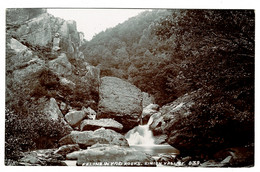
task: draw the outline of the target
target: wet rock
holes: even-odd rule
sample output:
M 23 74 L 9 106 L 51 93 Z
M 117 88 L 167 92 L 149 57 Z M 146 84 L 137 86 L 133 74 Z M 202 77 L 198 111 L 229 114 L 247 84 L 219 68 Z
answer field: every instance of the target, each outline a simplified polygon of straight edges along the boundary
M 142 111 L 142 94 L 140 90 L 136 87 L 128 82 L 127 82 L 115 77 L 102 77 L 101 80 L 101 84 L 99 90 L 99 101 L 97 117 L 98 119 L 103 118 L 110 118 L 114 119 L 123 125 L 123 131 L 127 131 L 133 128 L 139 124 Z
M 64 145 L 60 147 L 58 147 L 60 148 L 53 153 L 58 154 L 59 154 L 65 157 L 66 155 L 72 152 L 80 150 L 80 148 L 78 144 L 73 144 L 69 145 Z
M 77 161 L 77 165 L 81 166 L 82 165 L 89 165 L 91 166 L 95 164 L 93 163 L 106 163 L 106 165 L 113 166 L 155 166 L 155 161 L 151 156 L 140 151 L 136 151 L 135 149 L 131 148 L 124 147 L 116 145 L 107 145 L 105 146 L 91 147 L 86 150 L 85 150 L 78 154 Z M 154 165 L 150 165 L 149 163 L 154 163 Z
M 73 131 L 68 135 L 60 139 L 59 143 L 60 145 L 75 144 L 79 144 L 79 145 L 81 148 L 85 148 L 93 145 L 97 143 L 103 144 L 107 144 L 124 146 L 128 146 L 128 143 L 124 136 L 112 130 L 108 129 L 100 128 L 100 129 L 93 131 L 81 131 L 83 132 L 77 131 Z
M 159 144 L 157 145 L 162 144 L 167 144 L 167 140 L 168 136 L 166 135 L 157 135 L 153 137 L 154 139 L 154 144 Z
M 53 153 L 55 152 L 55 149 L 46 149 L 42 150 L 38 150 L 29 152 L 25 152 L 22 158 L 18 160 L 19 164 L 19 165 L 30 166 L 62 166 L 66 165 L 61 161 L 65 159 L 60 155 L 58 154 Z
M 104 119 L 94 120 L 90 120 L 86 119 L 81 122 L 80 129 L 81 131 L 92 130 L 94 131 L 95 130 L 100 128 L 111 129 L 115 131 L 120 132 L 122 130 L 123 126 L 123 125 L 116 121 L 112 119 Z

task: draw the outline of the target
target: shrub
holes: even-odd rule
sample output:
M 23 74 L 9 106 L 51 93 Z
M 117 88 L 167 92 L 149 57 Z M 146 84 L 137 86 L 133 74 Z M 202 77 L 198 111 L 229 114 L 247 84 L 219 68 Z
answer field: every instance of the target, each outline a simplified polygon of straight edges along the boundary
M 57 147 L 57 143 L 60 138 L 67 134 L 65 129 L 61 121 L 54 121 L 47 118 L 46 114 L 40 113 L 36 111 L 34 112 L 32 111 L 28 114 L 23 114 L 15 113 L 7 107 L 5 113 L 6 113 L 5 124 L 5 158 L 10 159 L 18 159 L 20 156 L 22 151 L 27 151 L 35 149 L 50 148 Z

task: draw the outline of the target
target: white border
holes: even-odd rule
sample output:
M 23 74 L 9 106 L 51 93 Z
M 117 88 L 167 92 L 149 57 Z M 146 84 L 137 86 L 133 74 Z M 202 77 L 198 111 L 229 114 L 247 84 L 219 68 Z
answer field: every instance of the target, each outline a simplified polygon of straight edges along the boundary
M 125 167 L 110 168 L 102 167 L 101 168 L 95 167 L 88 167 L 85 169 L 86 167 L 38 167 L 4 167 L 4 118 L 5 94 L 4 92 L 5 88 L 4 83 L 5 85 L 5 8 L 23 8 L 30 7 L 34 8 L 38 7 L 53 8 L 166 8 L 205 9 L 256 9 L 256 50 L 259 50 L 258 37 L 259 23 L 257 19 L 259 18 L 258 11 L 259 6 L 256 0 L 229 0 L 231 1 L 223 0 L 175 0 L 119 0 L 75 0 L 71 1 L 59 0 L 44 0 L 40 1 L 32 0 L 1 0 L 0 5 L 0 22 L 1 20 L 0 29 L 1 32 L 0 37 L 0 50 L 1 48 L 0 55 L 0 78 L 1 76 L 0 93 L 1 98 L 0 107 L 1 112 L 0 123 L 0 163 L 1 171 L 18 170 L 34 171 L 37 170 L 61 170 L 66 171 L 79 170 L 98 170 L 129 171 L 153 170 L 180 171 L 215 171 L 219 170 L 244 171 L 244 170 L 251 171 L 259 171 L 259 157 L 258 159 L 259 151 L 258 147 L 259 145 L 259 129 L 258 124 L 259 120 L 258 115 L 259 109 L 258 102 L 259 104 L 258 97 L 259 79 L 258 77 L 259 71 L 256 67 L 255 86 L 255 93 L 256 97 L 255 102 L 255 115 L 256 125 L 255 129 L 256 133 L 255 135 L 256 139 L 255 143 L 256 147 L 256 152 L 255 167 L 251 168 L 230 168 L 226 169 L 218 168 L 162 168 L 158 167 L 154 168 L 144 169 L 140 167 L 133 167 L 129 168 Z M 259 66 L 258 59 L 259 51 L 256 51 L 255 59 L 256 61 L 255 67 Z

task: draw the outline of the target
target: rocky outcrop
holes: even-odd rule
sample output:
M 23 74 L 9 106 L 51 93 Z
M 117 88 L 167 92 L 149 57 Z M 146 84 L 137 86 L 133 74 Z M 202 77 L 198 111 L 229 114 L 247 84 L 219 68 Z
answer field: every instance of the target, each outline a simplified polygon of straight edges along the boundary
M 87 120 L 83 120 L 80 125 L 80 130 L 82 131 L 93 130 L 93 131 L 100 128 L 110 129 L 115 131 L 120 132 L 122 130 L 123 126 L 123 125 L 116 121 L 112 119 L 103 119 L 95 120 L 91 120 L 85 119 Z
M 58 76 L 62 76 L 66 75 L 64 76 L 71 75 L 72 73 L 72 66 L 70 62 L 69 62 L 67 57 L 65 53 L 62 53 L 58 58 L 53 60 L 49 61 L 48 65 L 51 71 L 52 71 L 58 75 Z
M 116 145 L 94 145 L 88 149 L 78 153 L 77 157 L 76 155 L 77 161 L 77 165 L 79 166 L 83 165 L 88 166 L 92 166 L 96 165 L 93 163 L 101 163 L 100 166 L 151 166 L 155 166 L 155 161 L 152 157 L 152 156 L 140 151 L 138 151 L 132 148 L 129 148 Z
M 123 125 L 123 131 L 127 131 L 131 129 L 139 124 L 142 111 L 142 94 L 140 90 L 136 87 L 129 83 L 118 78 L 112 77 L 101 77 L 101 82 L 99 90 L 99 99 L 97 119 L 104 118 L 112 118 L 114 119 Z
M 7 18 L 8 24 L 12 25 L 16 25 L 15 33 L 15 37 L 22 41 L 30 44 L 34 46 L 43 46 L 45 47 L 53 43 L 54 36 L 58 33 L 61 37 L 61 49 L 65 51 L 69 51 L 69 44 L 74 44 L 75 46 L 79 46 L 79 43 L 82 41 L 77 30 L 76 23 L 75 21 L 66 21 L 60 18 L 56 18 L 50 14 L 48 14 L 46 9 L 7 9 Z
M 47 13 L 47 9 L 31 8 L 8 8 L 10 9 L 6 9 L 6 15 L 7 23 L 22 23 L 29 20 L 30 19 L 36 17 L 41 14 L 46 13 Z
M 237 133 L 241 129 L 237 126 L 245 125 L 246 122 L 240 119 L 235 118 L 231 120 L 232 116 L 223 113 L 205 112 L 198 111 L 197 108 L 201 108 L 202 105 L 208 104 L 208 102 L 205 103 L 204 95 L 211 94 L 202 89 L 201 89 L 185 94 L 174 101 L 160 108 L 159 112 L 152 115 L 154 120 L 150 126 L 150 128 L 155 136 L 167 135 L 166 142 L 180 151 L 181 156 L 191 156 L 201 160 L 202 159 L 209 160 L 210 157 L 214 159 L 213 155 L 220 150 L 230 147 L 233 145 L 237 145 L 244 147 L 247 143 L 242 140 L 239 140 L 239 134 Z M 218 160 L 222 161 L 228 156 L 226 154 Z M 232 108 L 227 111 L 231 114 L 235 113 Z M 220 112 L 227 110 L 225 109 L 217 110 Z M 245 136 L 244 130 L 240 134 Z M 252 162 L 252 158 L 246 160 Z M 206 109 L 210 107 L 202 107 Z M 232 129 L 232 124 L 235 129 Z M 231 108 L 231 105 L 227 106 Z M 248 124 L 250 122 L 249 118 Z
M 7 45 L 6 49 L 7 53 L 8 89 L 8 100 L 12 101 L 14 98 L 25 103 L 29 104 L 31 103 L 23 102 L 31 98 L 34 100 L 34 97 L 38 98 L 46 96 L 55 98 L 56 100 L 60 100 L 77 109 L 90 106 L 96 109 L 97 105 L 100 77 L 99 79 L 100 70 L 86 63 L 81 59 L 78 58 L 78 54 L 83 54 L 79 50 L 79 46 L 84 40 L 79 35 L 75 21 L 66 21 L 60 18 L 57 18 L 47 13 L 45 9 L 7 9 Z M 16 93 L 17 89 L 22 91 L 20 93 Z M 70 51 L 71 47 L 75 50 Z M 23 97 L 22 101 L 19 97 Z
M 112 130 L 108 129 L 100 128 L 100 129 L 93 131 L 81 131 L 83 132 L 77 131 L 73 131 L 68 135 L 60 139 L 59 143 L 60 145 L 75 144 L 79 144 L 81 148 L 85 148 L 93 145 L 97 143 L 104 144 L 109 144 L 123 146 L 128 146 L 128 143 L 124 136 Z

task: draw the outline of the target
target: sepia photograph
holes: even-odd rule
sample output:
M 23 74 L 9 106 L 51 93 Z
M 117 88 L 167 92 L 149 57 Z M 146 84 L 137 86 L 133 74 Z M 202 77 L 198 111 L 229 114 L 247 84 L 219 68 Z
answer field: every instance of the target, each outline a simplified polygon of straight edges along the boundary
M 255 167 L 255 9 L 212 9 L 168 8 L 5 8 L 5 99 L 4 162 L 5 166 L 49 166 L 128 167 L 148 167 L 233 168 L 241 167 L 251 169 Z

